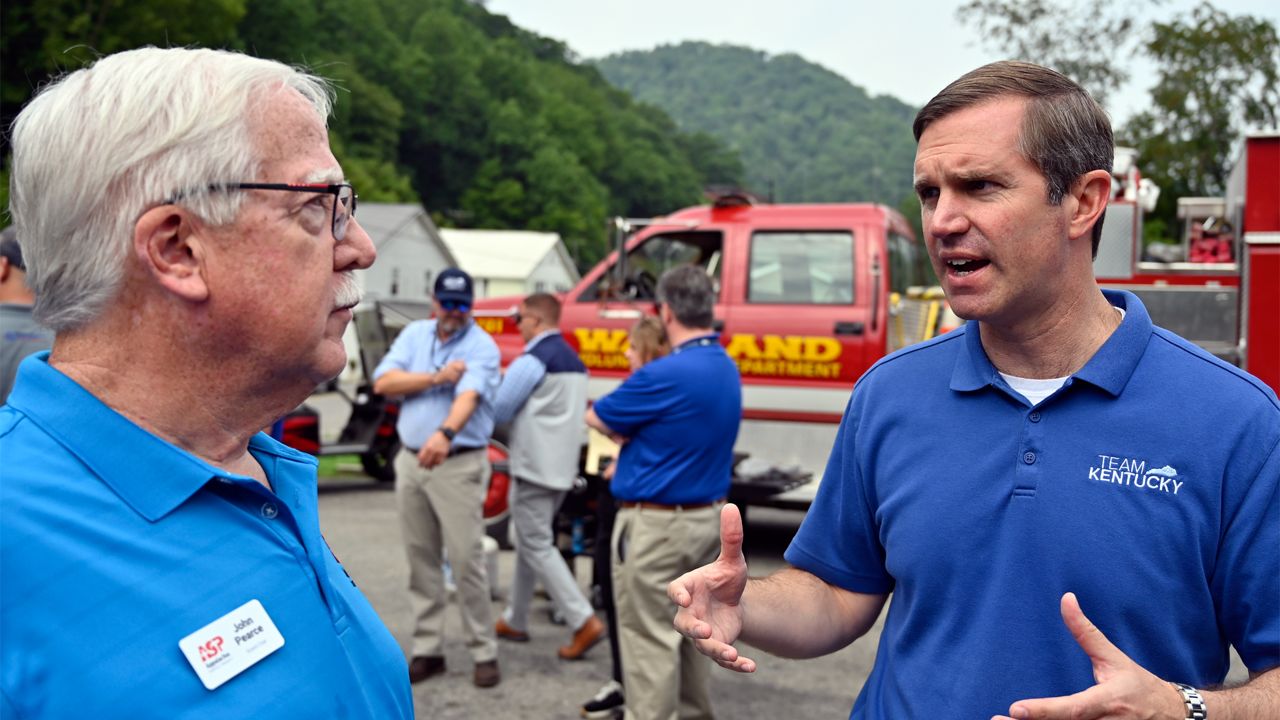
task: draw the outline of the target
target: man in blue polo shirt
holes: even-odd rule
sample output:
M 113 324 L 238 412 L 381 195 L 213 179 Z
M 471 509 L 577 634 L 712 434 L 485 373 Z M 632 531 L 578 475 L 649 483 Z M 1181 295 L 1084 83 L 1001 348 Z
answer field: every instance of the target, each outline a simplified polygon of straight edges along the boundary
M 684 711 L 711 718 L 708 663 L 698 655 L 692 644 L 670 630 L 670 604 L 663 589 L 673 578 L 715 558 L 718 538 L 714 521 L 729 491 L 734 446 L 741 417 L 740 375 L 712 329 L 715 293 L 710 279 L 700 267 L 682 266 L 665 272 L 658 282 L 659 313 L 673 348 L 671 355 L 644 365 L 611 393 L 597 401 L 587 414 L 587 424 L 623 442 L 611 488 L 619 506 L 612 539 L 614 592 L 628 717 L 643 720 L 675 717 Z
M 459 268 L 447 268 L 438 275 L 434 286 L 435 318 L 414 322 L 402 331 L 375 370 L 375 393 L 405 397 L 396 426 L 403 448 L 395 460 L 397 497 L 410 571 L 410 603 L 414 618 L 410 680 L 415 683 L 446 672 L 443 650 L 444 615 L 447 599 L 443 570 L 446 552 L 457 582 L 465 641 L 474 663 L 473 683 L 485 689 L 500 683 L 489 580 L 480 542 L 484 529 L 482 510 L 491 470 L 486 447 L 494 425 L 492 402 L 499 384 L 500 353 L 493 338 L 472 320 L 473 288 L 472 278 Z
M 930 256 L 954 311 L 971 322 L 956 332 L 891 355 L 875 365 L 856 385 L 816 500 L 785 557 L 792 566 L 766 579 L 746 579 L 740 518 L 732 508 L 722 514 L 722 557 L 670 585 L 678 629 L 724 667 L 751 673 L 756 665 L 731 645 L 739 640 L 787 657 L 808 657 L 837 650 L 867 632 L 893 593 L 872 672 L 853 707 L 853 718 L 947 717 L 1228 719 L 1274 717 L 1280 696 L 1280 402 L 1263 383 L 1157 326 L 1134 294 L 1100 291 L 1091 271 L 1110 188 L 1113 142 L 1108 116 L 1078 85 L 1056 72 L 1026 63 L 1000 62 L 972 71 L 946 88 L 917 114 L 915 179 Z M 1217 689 L 1228 671 L 1228 646 L 1234 646 L 1253 676 L 1243 687 Z
M 53 350 L 26 358 L 0 420 L 0 718 L 413 718 L 412 700 L 400 648 L 324 542 L 319 529 L 315 461 L 259 433 L 347 363 L 342 335 L 361 296 L 350 271 L 369 267 L 376 255 L 371 240 L 354 220 L 355 195 L 330 151 L 325 123 L 333 91 L 321 80 L 275 62 L 211 50 L 146 48 L 107 56 L 43 89 L 19 115 L 13 130 L 12 214 L 24 247 L 37 319 L 55 331 Z

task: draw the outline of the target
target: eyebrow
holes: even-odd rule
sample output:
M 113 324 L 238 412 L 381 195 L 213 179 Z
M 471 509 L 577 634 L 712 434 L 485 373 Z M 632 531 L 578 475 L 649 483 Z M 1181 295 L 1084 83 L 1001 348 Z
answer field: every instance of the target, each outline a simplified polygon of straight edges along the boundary
M 971 168 L 945 173 L 946 181 L 962 184 L 980 180 L 992 180 L 1006 184 L 1009 180 L 1008 174 L 994 167 L 986 167 L 984 168 Z M 918 194 L 925 188 L 935 186 L 939 184 L 932 176 L 916 176 L 913 181 L 913 187 Z
M 343 171 L 338 167 L 331 167 L 313 171 L 307 174 L 304 179 L 304 183 L 309 184 L 338 184 L 345 181 Z

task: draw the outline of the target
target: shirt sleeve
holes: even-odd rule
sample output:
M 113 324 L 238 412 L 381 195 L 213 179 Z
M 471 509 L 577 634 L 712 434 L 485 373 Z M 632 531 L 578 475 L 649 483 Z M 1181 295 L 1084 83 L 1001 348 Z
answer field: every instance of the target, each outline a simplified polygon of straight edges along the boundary
M 874 443 L 875 439 L 859 438 L 858 407 L 859 393 L 857 388 L 840 425 L 832 452 L 816 495 L 798 531 L 784 554 L 784 559 L 793 566 L 806 571 L 826 582 L 854 592 L 879 594 L 893 591 L 894 581 L 885 568 L 885 552 L 879 538 L 874 505 L 870 499 L 858 450 L 859 443 Z
M 495 396 L 501 380 L 500 369 L 500 353 L 496 344 L 486 331 L 473 324 L 467 332 L 480 334 L 465 340 L 471 344 L 467 350 L 465 360 L 467 366 L 464 374 L 455 387 L 455 395 L 471 390 L 476 391 L 482 399 L 492 401 Z
M 546 367 L 537 357 L 525 353 L 512 362 L 503 378 L 493 403 L 496 422 L 501 423 L 510 421 L 523 405 L 542 380 L 546 373 Z
M 373 377 L 375 381 L 387 372 L 394 369 L 407 371 L 410 367 L 414 356 L 421 344 L 420 329 L 426 325 L 420 321 L 409 324 L 397 337 L 389 350 L 374 370 Z
M 1274 551 L 1280 544 L 1280 443 L 1258 439 L 1253 445 L 1268 454 L 1263 456 L 1256 472 L 1229 473 L 1224 495 L 1227 507 L 1223 519 L 1225 524 L 1216 564 L 1218 569 L 1211 578 L 1211 587 L 1219 613 L 1219 621 L 1245 664 L 1251 671 L 1260 672 L 1275 667 L 1280 658 L 1280 554 Z M 1239 456 L 1249 453 L 1242 446 Z M 1269 547 L 1274 549 L 1269 552 L 1259 552 Z
M 633 437 L 645 426 L 664 416 L 672 399 L 678 397 L 677 393 L 664 391 L 664 383 L 660 375 L 653 371 L 654 366 L 661 361 L 654 361 L 636 371 L 612 392 L 596 401 L 593 406 L 596 415 L 612 431 L 625 437 Z

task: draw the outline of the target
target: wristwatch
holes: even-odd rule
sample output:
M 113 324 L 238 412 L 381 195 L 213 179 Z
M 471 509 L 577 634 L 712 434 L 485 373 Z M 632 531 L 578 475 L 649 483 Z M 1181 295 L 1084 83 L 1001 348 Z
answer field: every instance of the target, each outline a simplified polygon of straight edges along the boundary
M 453 441 L 456 435 L 456 431 L 446 426 L 442 425 L 437 429 L 441 433 L 451 442 Z
M 1207 720 L 1208 716 L 1207 709 L 1205 702 L 1199 691 L 1188 685 L 1180 683 L 1172 683 L 1181 695 L 1183 699 L 1186 709 L 1186 714 L 1185 718 L 1188 720 Z

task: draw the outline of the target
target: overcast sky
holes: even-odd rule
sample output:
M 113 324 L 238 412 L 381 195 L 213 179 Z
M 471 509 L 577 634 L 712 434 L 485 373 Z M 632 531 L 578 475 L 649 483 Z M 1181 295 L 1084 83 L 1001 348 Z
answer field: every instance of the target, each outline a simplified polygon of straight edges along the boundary
M 999 58 L 980 46 L 976 30 L 955 20 L 955 9 L 963 2 L 939 0 L 884 0 L 874 3 L 845 0 L 643 0 L 489 0 L 484 4 L 491 12 L 506 15 L 519 26 L 562 41 L 583 58 L 596 58 L 627 50 L 641 50 L 692 40 L 744 46 L 774 54 L 792 52 L 834 71 L 874 94 L 888 94 L 919 107 L 941 88 L 967 70 Z M 1134 62 L 1132 83 L 1112 100 L 1110 110 L 1118 125 L 1147 101 L 1146 90 L 1156 81 L 1151 64 Z M 1214 5 L 1234 15 L 1247 14 L 1267 18 L 1280 26 L 1280 4 L 1273 0 L 1215 0 Z M 1169 0 L 1155 12 L 1167 18 L 1196 6 L 1195 0 Z

